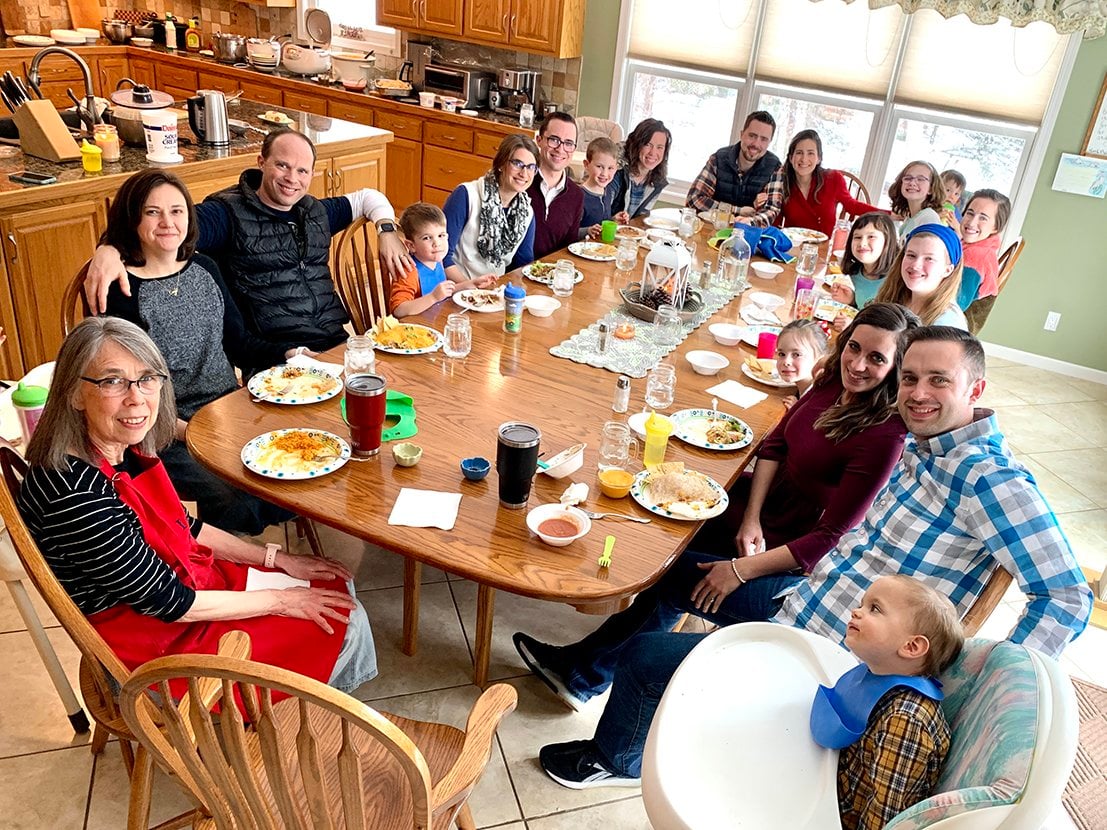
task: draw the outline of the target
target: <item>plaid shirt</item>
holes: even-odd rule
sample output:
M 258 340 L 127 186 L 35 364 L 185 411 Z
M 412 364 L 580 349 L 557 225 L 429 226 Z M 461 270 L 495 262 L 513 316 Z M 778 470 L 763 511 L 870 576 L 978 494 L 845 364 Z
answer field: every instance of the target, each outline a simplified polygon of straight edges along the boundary
M 763 190 L 767 197 L 766 204 L 752 216 L 745 220 L 751 225 L 761 227 L 767 227 L 773 224 L 782 209 L 784 200 L 784 183 L 785 167 L 783 164 L 772 176 Z
M 915 575 L 948 596 L 963 616 L 998 565 L 1010 571 L 1029 601 L 1009 638 L 1055 656 L 1084 628 L 1091 613 L 1092 595 L 1067 541 L 1028 470 L 1012 458 L 992 413 L 978 411 L 976 420 L 969 425 L 929 439 L 908 438 L 903 456 L 858 528 L 847 534 L 787 599 L 773 619 L 843 641 L 850 612 L 874 580 L 891 572 Z
M 886 694 L 871 712 L 866 730 L 858 741 L 841 751 L 838 762 L 837 787 L 842 830 L 880 830 L 899 813 L 928 797 L 935 787 L 950 744 L 950 730 L 939 703 L 912 690 L 900 688 Z
M 718 175 L 716 154 L 712 154 L 699 174 L 690 187 L 686 197 L 686 207 L 692 207 L 700 211 L 713 209 L 719 202 L 715 195 L 718 188 Z M 751 169 L 739 174 L 740 182 L 748 181 L 750 185 L 756 185 L 759 176 L 768 176 L 766 190 L 776 180 L 780 171 L 780 163 L 774 154 L 767 153 L 756 161 Z M 765 224 L 770 224 L 782 207 L 782 178 L 776 199 L 776 206 L 771 216 Z M 766 205 L 764 212 L 768 212 L 770 205 Z M 766 167 L 774 171 L 770 174 Z

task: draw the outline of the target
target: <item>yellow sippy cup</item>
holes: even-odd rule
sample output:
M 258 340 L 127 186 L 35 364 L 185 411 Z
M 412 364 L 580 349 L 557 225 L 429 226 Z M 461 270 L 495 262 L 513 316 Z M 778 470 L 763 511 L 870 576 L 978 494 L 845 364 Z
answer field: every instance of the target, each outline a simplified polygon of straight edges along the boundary
M 643 463 L 647 470 L 663 462 L 669 437 L 674 429 L 671 420 L 665 416 L 656 414 L 652 410 L 650 415 L 646 420 L 644 426 L 646 435 L 643 453 Z
M 84 171 L 91 173 L 98 173 L 102 171 L 102 151 L 100 147 L 83 140 L 80 149 L 82 160 L 82 164 Z

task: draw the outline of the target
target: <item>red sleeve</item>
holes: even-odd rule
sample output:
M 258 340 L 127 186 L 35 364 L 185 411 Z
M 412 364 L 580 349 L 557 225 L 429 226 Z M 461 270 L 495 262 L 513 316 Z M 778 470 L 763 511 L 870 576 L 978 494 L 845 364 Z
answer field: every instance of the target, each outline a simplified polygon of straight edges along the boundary
M 883 488 L 902 453 L 906 429 L 900 417 L 895 415 L 886 422 L 869 428 L 846 439 L 851 445 L 851 455 L 847 461 L 840 480 L 815 527 L 811 531 L 786 544 L 793 556 L 806 572 L 810 572 L 816 563 L 833 548 L 847 531 L 859 524 L 878 493 Z
M 389 295 L 389 306 L 390 312 L 402 303 L 422 296 L 417 272 L 413 264 L 410 270 L 406 271 L 400 279 L 392 279 Z

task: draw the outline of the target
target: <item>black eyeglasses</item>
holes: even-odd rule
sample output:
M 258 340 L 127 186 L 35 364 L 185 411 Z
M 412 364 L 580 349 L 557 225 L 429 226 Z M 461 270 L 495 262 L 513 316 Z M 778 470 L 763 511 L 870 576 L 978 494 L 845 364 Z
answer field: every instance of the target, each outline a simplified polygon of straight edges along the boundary
M 526 163 L 519 159 L 513 159 L 509 159 L 509 163 L 518 170 L 527 172 L 534 174 L 538 168 L 537 164 L 533 163 Z
M 120 377 L 109 377 L 98 379 L 81 376 L 82 380 L 97 386 L 102 396 L 113 398 L 122 397 L 128 393 L 132 385 L 137 386 L 140 392 L 149 395 L 159 393 L 168 376 L 161 374 L 146 374 L 135 380 L 131 380 Z
M 565 140 L 555 135 L 550 135 L 545 137 L 545 141 L 554 149 L 564 146 L 569 152 L 575 151 L 577 144 L 574 140 Z

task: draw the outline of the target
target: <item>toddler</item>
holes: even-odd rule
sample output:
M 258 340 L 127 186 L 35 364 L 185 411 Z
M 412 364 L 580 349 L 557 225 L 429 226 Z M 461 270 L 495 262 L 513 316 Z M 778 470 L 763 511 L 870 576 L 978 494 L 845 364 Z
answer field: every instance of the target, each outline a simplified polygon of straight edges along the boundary
M 1010 200 L 1003 194 L 993 189 L 984 189 L 974 193 L 966 207 L 961 226 L 962 241 L 965 267 L 974 269 L 981 274 L 981 283 L 975 299 L 965 311 L 970 331 L 975 335 L 984 324 L 998 294 L 998 259 L 1001 236 L 1011 212 Z
M 440 301 L 451 296 L 455 291 L 475 287 L 488 287 L 496 281 L 495 275 L 486 275 L 470 280 L 455 283 L 446 277 L 442 262 L 448 251 L 449 243 L 445 215 L 439 207 L 423 202 L 416 202 L 405 209 L 398 222 L 405 236 L 405 243 L 415 266 L 400 278 L 392 281 L 389 292 L 389 309 L 395 317 L 404 317 L 421 313 Z
M 789 408 L 805 393 L 811 388 L 816 367 L 825 355 L 828 347 L 828 336 L 815 320 L 801 318 L 786 325 L 778 336 L 775 356 L 778 376 L 784 381 L 795 385 L 799 394 L 789 397 L 784 400 L 785 407 Z
M 854 221 L 849 237 L 850 243 L 842 259 L 841 271 L 851 281 L 848 286 L 842 281 L 835 281 L 831 289 L 831 295 L 834 300 L 861 309 L 873 301 L 881 284 L 889 272 L 898 250 L 898 238 L 894 223 L 889 215 L 882 212 L 869 212 Z M 840 314 L 834 321 L 833 329 L 840 334 L 851 320 Z
M 941 180 L 945 190 L 946 198 L 942 208 L 952 213 L 959 223 L 962 218 L 962 209 L 961 200 L 964 195 L 967 182 L 965 176 L 955 169 L 949 169 L 941 173 Z
M 842 676 L 833 688 L 819 687 L 811 713 L 813 739 L 822 746 L 840 750 L 837 783 L 842 830 L 880 830 L 901 811 L 928 797 L 936 784 L 950 744 L 950 731 L 940 706 L 943 695 L 936 677 L 956 659 L 964 643 L 963 629 L 951 601 L 922 582 L 902 574 L 878 578 L 865 593 L 860 606 L 852 611 L 844 643 L 862 663 Z
M 613 214 L 614 187 L 612 183 L 618 167 L 618 147 L 610 138 L 598 137 L 590 142 L 587 148 L 584 166 L 585 176 L 581 183 L 584 194 L 584 208 L 580 225 L 580 237 L 598 237 L 600 232 L 600 223 L 611 218 Z

